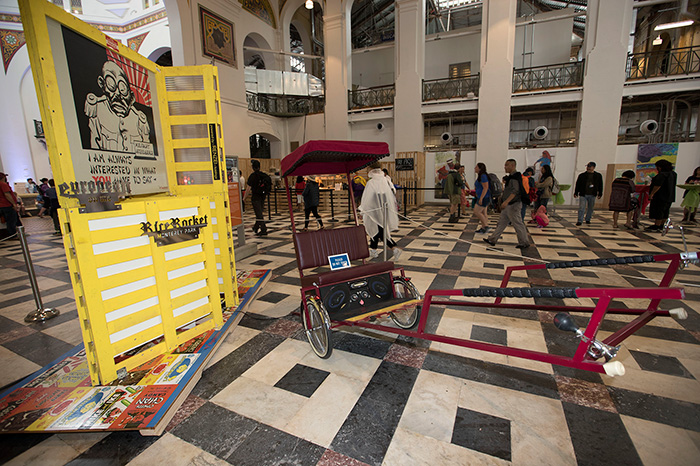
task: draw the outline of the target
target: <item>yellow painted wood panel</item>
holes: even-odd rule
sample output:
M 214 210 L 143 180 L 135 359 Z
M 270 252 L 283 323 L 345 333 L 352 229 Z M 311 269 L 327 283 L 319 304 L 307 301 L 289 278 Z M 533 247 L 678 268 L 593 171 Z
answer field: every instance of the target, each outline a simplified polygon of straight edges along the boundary
M 139 323 L 160 315 L 161 311 L 160 306 L 156 305 L 118 319 L 111 322 L 108 322 L 107 327 L 110 334 L 130 328 Z

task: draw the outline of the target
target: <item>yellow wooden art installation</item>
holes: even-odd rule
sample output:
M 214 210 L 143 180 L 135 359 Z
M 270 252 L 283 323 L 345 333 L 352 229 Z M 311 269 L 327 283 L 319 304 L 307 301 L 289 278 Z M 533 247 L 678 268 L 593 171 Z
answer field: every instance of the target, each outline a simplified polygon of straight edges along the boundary
M 206 331 L 222 326 L 222 300 L 228 307 L 238 304 L 234 255 L 229 211 L 217 70 L 212 66 L 162 68 L 47 1 L 19 0 L 19 4 L 53 172 L 62 208 L 59 215 L 78 312 L 93 384 L 107 384 L 122 374 Z

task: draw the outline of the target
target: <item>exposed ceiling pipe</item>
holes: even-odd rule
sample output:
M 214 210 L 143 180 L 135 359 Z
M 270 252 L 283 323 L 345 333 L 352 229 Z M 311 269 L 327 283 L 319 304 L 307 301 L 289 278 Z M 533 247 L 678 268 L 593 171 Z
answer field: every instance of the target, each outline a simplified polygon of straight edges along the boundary
M 310 17 L 312 33 L 311 36 L 312 43 L 313 43 L 318 46 L 321 50 L 324 50 L 324 44 L 318 40 L 316 36 L 315 25 L 315 18 L 314 9 L 310 9 Z
M 698 16 L 689 12 L 688 7 L 688 0 L 681 0 L 681 4 L 680 15 L 682 17 L 691 18 L 689 19 L 698 20 Z
M 640 8 L 653 5 L 668 3 L 676 3 L 677 0 L 645 0 L 647 1 L 642 1 L 636 2 L 633 4 L 633 8 Z
M 443 22 L 442 16 L 436 4 L 435 5 L 435 0 L 429 0 L 432 5 L 436 13 L 435 16 L 437 19 L 443 31 L 447 31 L 446 30 L 445 26 Z

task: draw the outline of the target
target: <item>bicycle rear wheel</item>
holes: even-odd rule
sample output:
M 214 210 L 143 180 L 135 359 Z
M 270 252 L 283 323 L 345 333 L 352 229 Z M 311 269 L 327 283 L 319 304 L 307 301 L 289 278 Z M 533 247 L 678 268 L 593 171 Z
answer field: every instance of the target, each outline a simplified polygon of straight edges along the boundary
M 329 358 L 332 352 L 332 345 L 330 325 L 330 319 L 326 310 L 322 302 L 313 296 L 307 296 L 304 301 L 304 308 L 301 317 L 307 338 L 315 354 L 320 358 L 325 359 Z

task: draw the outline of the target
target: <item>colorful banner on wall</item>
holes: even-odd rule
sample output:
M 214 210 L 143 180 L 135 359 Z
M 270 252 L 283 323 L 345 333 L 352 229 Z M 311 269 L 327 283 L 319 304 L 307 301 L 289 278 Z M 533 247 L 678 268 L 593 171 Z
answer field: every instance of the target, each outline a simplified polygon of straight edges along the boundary
M 678 151 L 678 143 L 662 143 L 658 144 L 640 144 L 638 148 L 636 170 L 636 184 L 649 184 L 652 177 L 657 174 L 655 164 L 658 160 L 665 159 L 672 163 L 675 168 L 676 164 Z
M 26 43 L 24 33 L 23 31 L 0 29 L 0 46 L 5 73 L 7 73 L 9 65 L 16 52 Z

